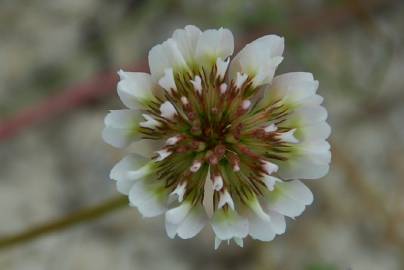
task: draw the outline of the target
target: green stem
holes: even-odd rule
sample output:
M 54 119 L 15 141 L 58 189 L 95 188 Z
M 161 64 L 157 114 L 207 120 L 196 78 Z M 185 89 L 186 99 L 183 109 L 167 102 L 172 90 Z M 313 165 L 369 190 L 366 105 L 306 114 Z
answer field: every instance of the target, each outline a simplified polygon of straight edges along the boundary
M 84 209 L 78 211 L 56 220 L 34 227 L 13 235 L 7 236 L 0 238 L 0 249 L 4 249 L 15 245 L 22 244 L 38 237 L 62 230 L 69 227 L 83 222 L 92 220 L 101 217 L 118 209 L 128 205 L 128 198 L 124 196 L 120 196 L 115 198 L 110 199 L 98 205 Z

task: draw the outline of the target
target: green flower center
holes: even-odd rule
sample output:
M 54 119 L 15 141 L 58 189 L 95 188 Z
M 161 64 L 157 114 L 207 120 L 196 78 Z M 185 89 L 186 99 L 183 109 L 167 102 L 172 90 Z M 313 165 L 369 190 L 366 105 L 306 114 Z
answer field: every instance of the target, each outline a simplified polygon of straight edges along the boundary
M 209 172 L 212 180 L 219 175 L 223 180 L 222 189 L 226 189 L 236 201 L 245 201 L 253 194 L 262 194 L 266 188 L 262 178 L 263 174 L 268 174 L 263 163 L 272 159 L 285 160 L 290 146 L 277 137 L 279 133 L 289 131 L 285 129 L 280 129 L 267 132 L 265 128 L 271 123 L 275 125 L 282 121 L 288 110 L 277 102 L 270 104 L 259 104 L 260 89 L 253 89 L 251 79 L 245 76 L 244 80 L 227 82 L 217 77 L 215 67 L 209 72 L 201 71 L 193 74 L 185 73 L 178 73 L 175 77 L 175 82 L 177 89 L 165 92 L 164 96 L 156 98 L 157 101 L 150 104 L 146 111 L 160 123 L 155 129 L 141 128 L 142 135 L 147 139 L 163 140 L 167 142 L 159 156 L 155 157 L 158 167 L 157 174 L 160 180 L 165 182 L 167 188 L 173 190 L 180 184 L 186 182 L 186 191 L 184 198 L 188 196 L 196 202 L 203 200 L 205 180 Z M 172 118 L 162 117 L 161 105 L 169 101 L 175 111 Z M 214 202 L 216 206 L 219 198 L 217 190 L 214 195 Z

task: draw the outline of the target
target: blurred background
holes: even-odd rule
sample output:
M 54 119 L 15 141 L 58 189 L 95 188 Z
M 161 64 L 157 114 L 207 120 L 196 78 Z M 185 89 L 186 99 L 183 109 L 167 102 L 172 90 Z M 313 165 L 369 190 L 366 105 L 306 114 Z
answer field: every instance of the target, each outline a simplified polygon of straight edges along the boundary
M 288 221 L 287 233 L 268 243 L 246 240 L 244 249 L 223 244 L 218 251 L 214 251 L 211 233 L 208 229 L 193 240 L 171 240 L 166 236 L 162 218 L 143 219 L 135 209 L 122 208 L 94 220 L 0 250 L 0 269 L 117 269 L 230 269 L 377 270 L 404 269 L 404 46 L 404 1 L 376 0 L 304 0 L 300 1 L 148 0 L 102 1 L 90 0 L 1 0 L 0 5 L 0 238 L 99 204 L 118 195 L 113 182 L 108 179 L 109 169 L 125 154 L 104 143 L 101 138 L 104 117 L 108 110 L 122 107 L 116 95 L 116 71 L 121 68 L 136 71 L 147 70 L 146 62 L 148 50 L 154 45 L 167 39 L 175 29 L 190 24 L 205 28 L 228 27 L 233 31 L 238 48 L 264 34 L 273 33 L 284 36 L 286 41 L 285 58 L 277 73 L 292 71 L 311 71 L 320 82 L 319 93 L 324 97 L 332 128 L 333 162 L 329 175 L 318 181 L 305 181 L 315 194 L 315 201 L 300 218 Z

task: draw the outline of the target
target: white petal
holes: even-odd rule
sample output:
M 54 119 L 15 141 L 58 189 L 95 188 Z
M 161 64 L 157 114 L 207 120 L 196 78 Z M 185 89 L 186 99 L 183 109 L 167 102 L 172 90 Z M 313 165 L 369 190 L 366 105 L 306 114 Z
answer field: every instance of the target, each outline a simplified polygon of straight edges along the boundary
M 270 133 L 275 131 L 277 130 L 277 126 L 276 125 L 272 123 L 272 124 L 269 125 L 264 128 L 264 130 L 266 133 Z
M 156 120 L 150 115 L 146 114 L 142 114 L 143 118 L 147 121 L 140 122 L 139 125 L 142 127 L 147 128 L 154 129 L 160 125 L 160 124 L 161 123 Z
M 268 67 L 263 67 L 259 68 L 253 80 L 252 81 L 252 85 L 256 87 L 257 87 L 264 84 L 270 83 L 274 75 L 276 69 L 283 60 L 283 57 L 278 56 L 280 57 L 275 57 L 271 59 L 267 66 Z
M 138 131 L 139 123 L 141 120 L 140 112 L 137 110 L 112 110 L 105 118 L 105 127 L 102 134 L 104 141 L 112 145 L 112 146 L 120 148 L 125 147 L 136 140 L 140 139 L 140 135 Z
M 218 209 L 221 209 L 226 203 L 233 211 L 234 209 L 234 204 L 233 200 L 231 196 L 227 190 L 224 190 L 224 192 L 220 194 L 220 197 L 218 205 Z
M 184 195 L 186 191 L 186 188 L 187 182 L 183 182 L 183 183 L 178 184 L 174 191 L 170 194 L 177 196 L 178 200 L 178 202 L 182 202 L 183 200 Z
M 129 146 L 127 150 L 128 152 L 137 154 L 147 158 L 150 159 L 154 156 L 155 150 L 161 147 L 161 141 L 151 140 L 153 139 L 140 139 Z
M 274 239 L 276 234 L 275 233 L 270 224 L 270 221 L 264 220 L 260 218 L 257 216 L 253 216 L 253 217 L 249 219 L 249 234 L 253 239 L 257 239 L 263 241 L 270 241 Z
M 249 222 L 250 226 L 249 229 L 249 233 L 253 238 L 258 239 L 264 241 L 270 241 L 274 238 L 276 234 L 281 234 L 285 232 L 286 228 L 286 224 L 284 216 L 276 211 L 269 210 L 267 211 L 270 219 L 263 218 L 258 215 L 254 215 L 249 218 Z
M 323 104 L 322 103 L 324 99 L 324 98 L 317 94 L 308 97 L 303 99 L 298 103 L 302 104 L 299 106 L 306 105 L 311 106 Z
M 177 232 L 177 230 L 179 226 L 185 219 L 191 209 L 192 206 L 190 202 L 185 201 L 180 205 L 167 211 L 165 214 L 165 225 L 167 234 L 170 238 L 174 238 Z
M 194 161 L 190 169 L 190 171 L 194 173 L 196 172 L 201 168 L 202 164 L 199 160 L 195 161 Z
M 172 152 L 166 149 L 163 149 L 155 152 L 159 155 L 158 156 L 156 159 L 156 161 L 161 161 L 163 160 L 172 154 Z
M 248 110 L 250 108 L 251 104 L 252 104 L 250 100 L 243 100 L 242 104 L 241 105 L 242 109 L 244 110 Z
M 180 225 L 177 230 L 177 233 L 180 238 L 184 239 L 188 239 L 193 237 L 199 233 L 205 225 L 207 221 L 206 215 L 203 209 L 200 205 L 198 205 L 192 208 L 192 209 L 184 220 Z
M 132 109 L 141 108 L 153 99 L 152 84 L 151 78 L 150 74 L 138 72 L 125 72 L 121 70 L 118 73 L 120 77 L 120 80 L 117 86 L 118 94 L 125 106 Z
M 211 218 L 213 215 L 214 209 L 214 205 L 213 201 L 214 191 L 212 182 L 210 178 L 210 172 L 206 179 L 205 178 L 204 190 L 203 205 L 206 213 L 209 218 Z
M 323 107 L 319 105 L 312 105 L 314 106 L 308 105 L 310 106 L 305 106 L 294 109 L 288 116 L 286 120 L 282 125 L 285 126 L 293 125 L 296 122 L 301 126 L 311 125 L 322 122 L 326 120 L 328 115 L 327 110 Z
M 321 140 L 317 141 L 310 141 L 301 143 L 298 147 L 300 152 L 302 152 L 302 156 L 304 156 L 308 158 L 312 161 L 319 164 L 328 163 L 330 163 L 331 159 L 330 145 L 327 141 Z
M 286 216 L 293 218 L 300 215 L 304 210 L 306 205 L 311 204 L 313 200 L 313 196 L 310 190 L 302 183 L 298 180 L 293 181 L 285 182 L 277 182 L 275 191 L 267 193 L 266 197 L 268 200 L 267 207 L 271 210 Z
M 279 170 L 278 174 L 284 179 L 315 179 L 320 178 L 327 174 L 329 170 L 329 164 L 331 160 L 331 156 L 330 147 L 329 143 L 325 141 L 312 141 L 308 142 L 303 142 L 300 144 L 295 146 L 296 148 L 296 153 L 290 153 L 287 161 L 279 161 Z
M 281 180 L 275 177 L 267 175 L 265 175 L 263 179 L 263 180 L 269 191 L 273 191 L 276 184 L 276 183 L 281 181 Z
M 152 217 L 160 215 L 166 211 L 166 203 L 168 195 L 164 190 L 164 186 L 159 183 L 153 182 L 150 183 L 150 179 L 138 181 L 133 185 L 129 192 L 129 198 L 131 205 L 135 206 L 144 217 Z
M 253 86 L 256 87 L 265 84 L 270 83 L 274 75 L 276 69 L 282 60 L 282 55 L 284 48 L 284 39 L 275 35 L 269 35 L 260 38 L 246 45 L 235 57 L 230 65 L 230 74 L 233 79 L 238 71 L 246 73 L 253 78 Z
M 188 69 L 188 67 L 182 54 L 175 40 L 171 39 L 171 38 L 161 44 L 155 46 L 150 50 L 149 55 L 149 65 L 151 74 L 153 79 L 157 80 L 163 77 L 166 69 L 171 69 L 175 72 Z
M 317 164 L 319 163 L 314 162 L 309 158 L 302 156 L 294 159 L 289 160 L 286 162 L 279 162 L 280 168 L 278 173 L 284 180 L 293 179 L 299 179 L 297 178 L 306 179 L 316 179 L 321 178 L 327 174 L 329 170 L 329 163 L 323 163 Z
M 219 209 L 215 213 L 212 219 L 212 227 L 215 233 L 217 238 L 221 240 L 229 240 L 235 237 L 244 238 L 248 233 L 248 220 L 240 216 L 234 211 L 230 209 L 226 211 Z
M 312 73 L 300 72 L 293 72 L 291 73 L 287 73 L 277 76 L 274 78 L 270 87 L 266 92 L 266 96 L 265 99 L 274 101 L 281 99 L 288 103 L 298 104 L 304 100 L 307 102 L 307 99 L 315 95 L 319 85 L 318 81 L 314 80 Z
M 187 97 L 183 96 L 182 95 L 181 100 L 182 104 L 185 106 L 187 106 L 189 103 L 189 101 Z
M 299 142 L 294 135 L 296 129 L 292 129 L 288 131 L 283 133 L 280 133 L 277 137 L 283 141 L 284 142 L 293 143 L 297 143 Z
M 192 25 L 188 25 L 183 29 L 179 29 L 174 31 L 173 35 L 173 39 L 176 41 L 177 45 L 183 56 L 188 65 L 188 66 L 192 66 L 195 56 L 195 52 L 197 44 L 198 41 L 201 34 L 201 30 L 197 27 Z
M 164 89 L 170 93 L 172 92 L 170 91 L 176 91 L 177 89 L 172 68 L 168 68 L 164 70 L 164 76 L 163 76 L 159 79 L 158 84 Z
M 176 136 L 171 137 L 166 140 L 166 145 L 170 145 L 170 146 L 174 145 L 179 141 L 181 140 L 181 136 L 178 135 Z
M 161 104 L 160 109 L 162 118 L 163 117 L 169 119 L 173 119 L 177 112 L 175 108 L 169 101 L 165 101 L 165 102 Z
M 127 171 L 126 177 L 129 179 L 134 180 L 136 180 L 144 178 L 144 177 L 153 173 L 154 169 L 155 169 L 155 165 L 153 161 L 150 161 L 144 165 L 143 166 L 138 168 L 134 168 L 134 170 Z
M 245 73 L 243 73 L 237 72 L 236 77 L 235 85 L 237 89 L 240 89 L 246 81 L 248 77 L 249 76 Z
M 304 141 L 315 141 L 324 140 L 326 139 L 330 136 L 331 132 L 331 128 L 328 123 L 324 122 L 319 122 L 311 125 L 305 125 L 299 128 L 298 128 L 296 136 L 299 140 Z
M 119 181 L 118 180 L 116 186 L 118 191 L 123 194 L 128 195 L 130 190 L 131 189 L 133 185 L 136 180 L 128 179 L 123 179 Z
M 273 211 L 268 211 L 268 215 L 269 214 L 271 218 L 270 223 L 272 229 L 275 233 L 279 235 L 284 233 L 286 229 L 286 223 L 284 215 L 278 213 Z
M 267 213 L 265 213 L 261 206 L 261 205 L 258 200 L 254 195 L 253 197 L 248 200 L 247 203 L 248 205 L 258 217 L 268 222 L 269 222 L 271 218 L 270 217 Z
M 283 182 L 278 182 L 277 184 L 284 194 L 306 205 L 310 205 L 313 201 L 313 195 L 309 188 L 305 185 L 299 180 L 293 180 L 295 181 Z
M 281 195 L 272 201 L 268 204 L 268 208 L 281 214 L 289 217 L 294 218 L 300 215 L 304 211 L 305 207 L 305 205 L 295 200 L 294 200 L 287 196 Z
M 226 90 L 227 92 L 228 87 L 226 83 L 222 83 L 219 88 L 220 88 L 220 92 L 222 95 L 225 94 Z
M 214 177 L 213 182 L 213 189 L 216 191 L 218 191 L 222 189 L 223 185 L 223 178 L 219 175 L 218 175 Z
M 233 53 L 234 47 L 234 39 L 232 33 L 227 29 L 220 28 L 219 30 L 212 29 L 204 31 L 200 36 L 197 44 L 196 53 L 196 60 L 206 68 L 209 68 L 216 63 L 217 58 L 225 59 Z
M 127 178 L 127 172 L 129 171 L 136 170 L 141 167 L 145 165 L 148 161 L 148 159 L 139 155 L 135 154 L 132 154 L 125 157 L 118 162 L 112 169 L 110 173 L 110 178 L 114 180 L 118 181 L 122 179 Z
M 230 62 L 230 58 L 227 58 L 224 62 L 221 57 L 217 58 L 216 65 L 217 70 L 216 74 L 216 78 L 223 79 L 226 73 L 228 66 Z
M 172 224 L 180 224 L 185 218 L 190 210 L 192 206 L 190 202 L 186 201 L 187 202 L 184 202 L 180 205 L 167 211 L 165 215 L 166 221 Z
M 201 81 L 202 83 L 201 77 L 198 75 L 196 75 L 194 79 L 195 80 L 190 80 L 190 82 L 191 82 L 193 86 L 195 91 L 199 94 L 201 95 L 202 93 L 202 86 Z
M 272 163 L 268 161 L 263 161 L 263 165 L 264 169 L 268 175 L 270 175 L 275 172 L 277 172 L 279 167 L 278 166 L 277 164 Z
M 118 191 L 126 195 L 128 194 L 130 189 L 133 185 L 136 180 L 128 179 L 127 174 L 128 171 L 135 170 L 143 166 L 147 163 L 148 159 L 136 154 L 132 154 L 125 157 L 116 164 L 112 169 L 110 173 L 110 178 L 117 181 L 117 187 Z

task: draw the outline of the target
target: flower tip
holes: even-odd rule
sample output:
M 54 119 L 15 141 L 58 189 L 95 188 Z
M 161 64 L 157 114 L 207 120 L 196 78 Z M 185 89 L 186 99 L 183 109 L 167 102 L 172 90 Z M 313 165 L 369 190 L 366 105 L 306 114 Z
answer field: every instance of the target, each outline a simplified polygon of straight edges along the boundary
M 271 124 L 264 128 L 264 130 L 266 133 L 270 133 L 275 131 L 277 130 L 277 126 L 276 125 L 272 123 L 273 124 Z
M 177 91 L 176 83 L 175 82 L 174 78 L 173 69 L 172 68 L 168 68 L 164 70 L 164 75 L 163 77 L 159 79 L 158 84 L 164 89 L 170 93 L 173 91 Z
M 271 175 L 273 173 L 277 172 L 279 168 L 278 165 L 275 164 L 268 161 L 264 161 L 263 164 L 263 168 L 266 173 L 266 174 Z
M 175 108 L 170 101 L 165 101 L 165 102 L 161 104 L 160 108 L 161 116 L 167 119 L 173 119 L 177 112 Z
M 222 95 L 226 93 L 228 87 L 226 83 L 222 83 L 219 88 L 220 88 L 220 92 Z
M 219 175 L 218 175 L 214 177 L 213 182 L 213 189 L 216 191 L 218 191 L 222 189 L 223 185 L 223 178 Z
M 200 161 L 194 161 L 194 162 L 191 167 L 190 170 L 190 171 L 194 173 L 198 171 L 200 168 L 202 164 Z
M 241 89 L 244 84 L 246 81 L 248 77 L 249 76 L 245 73 L 243 73 L 237 72 L 236 83 L 235 81 L 235 86 L 237 89 Z
M 227 204 L 232 210 L 235 210 L 234 202 L 231 196 L 227 190 L 224 190 L 220 195 L 220 197 L 218 205 L 218 209 L 224 208 L 222 207 Z
M 122 80 L 126 78 L 126 72 L 121 69 L 120 68 L 117 72 L 117 73 L 120 78 L 120 80 Z
M 193 86 L 195 91 L 200 95 L 202 94 L 202 81 L 200 76 L 198 75 L 196 75 L 194 79 L 195 80 L 190 80 L 190 81 Z
M 176 144 L 181 140 L 181 136 L 178 135 L 176 136 L 171 137 L 166 140 L 166 145 L 172 146 Z
M 223 62 L 222 58 L 218 57 L 216 61 L 216 78 L 220 79 L 220 80 L 224 79 L 226 72 L 228 68 L 230 62 L 230 58 L 229 57 L 224 60 Z
M 163 160 L 172 154 L 172 152 L 166 149 L 164 149 L 162 150 L 156 151 L 156 153 L 158 156 L 156 159 L 156 161 L 161 161 Z
M 250 100 L 244 100 L 242 103 L 242 109 L 244 110 L 248 110 L 250 108 L 251 104 L 252 104 Z
M 182 202 L 184 198 L 184 195 L 186 191 L 186 187 L 187 183 L 185 182 L 178 184 L 174 191 L 170 194 L 172 195 L 176 195 L 178 199 L 178 202 Z
M 296 129 L 292 129 L 288 131 L 280 134 L 279 137 L 282 141 L 295 144 L 299 142 L 299 141 L 294 135 Z

